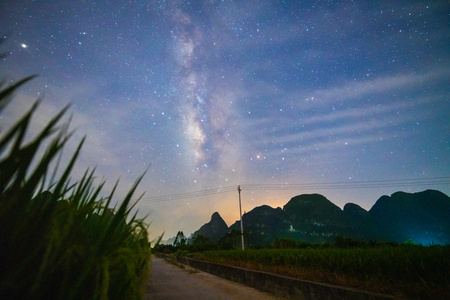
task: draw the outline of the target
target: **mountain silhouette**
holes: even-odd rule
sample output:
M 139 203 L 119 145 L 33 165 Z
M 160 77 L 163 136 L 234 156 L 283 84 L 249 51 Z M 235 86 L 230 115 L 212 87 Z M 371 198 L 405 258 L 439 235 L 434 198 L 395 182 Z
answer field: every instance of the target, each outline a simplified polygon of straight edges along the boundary
M 211 221 L 203 225 L 200 229 L 196 231 L 192 234 L 191 238 L 194 238 L 198 236 L 203 236 L 208 238 L 212 241 L 216 242 L 225 235 L 228 231 L 228 227 L 227 225 L 218 212 L 215 212 L 211 217 Z
M 339 236 L 364 241 L 393 242 L 399 243 L 410 242 L 426 245 L 435 244 L 450 244 L 450 198 L 442 192 L 434 190 L 427 190 L 422 192 L 414 193 L 397 192 L 389 196 L 381 196 L 368 212 L 357 204 L 347 203 L 342 210 L 325 197 L 319 194 L 305 194 L 293 197 L 283 208 L 275 208 L 265 205 L 257 207 L 243 215 L 243 224 L 246 243 L 249 247 L 272 244 L 276 238 L 288 238 L 303 242 L 314 243 L 334 242 Z M 218 213 L 214 213 L 210 222 L 202 226 L 194 235 L 204 235 L 212 240 L 217 241 L 227 233 L 236 230 L 240 230 L 240 221 L 237 221 L 228 228 Z
M 276 238 L 285 232 L 287 227 L 285 223 L 284 212 L 279 208 L 275 209 L 267 205 L 263 205 L 255 208 L 251 211 L 243 215 L 244 233 L 245 231 L 247 241 L 253 240 L 252 244 L 270 244 Z M 240 220 L 231 225 L 230 230 L 240 230 Z
M 382 231 L 388 236 L 390 240 L 399 241 L 411 240 L 417 243 L 424 244 L 437 243 L 450 244 L 450 198 L 446 195 L 438 191 L 432 190 L 425 191 L 412 194 L 401 192 L 397 192 L 390 196 L 382 196 L 374 205 L 369 212 Z

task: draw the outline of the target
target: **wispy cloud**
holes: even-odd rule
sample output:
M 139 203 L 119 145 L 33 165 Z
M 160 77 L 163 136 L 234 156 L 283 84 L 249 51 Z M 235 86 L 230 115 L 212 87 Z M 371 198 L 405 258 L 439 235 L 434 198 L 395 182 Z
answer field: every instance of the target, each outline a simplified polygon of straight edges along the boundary
M 395 138 L 402 138 L 423 133 L 419 124 L 432 118 L 435 112 L 430 110 L 430 102 L 442 102 L 442 94 L 430 94 L 404 97 L 403 93 L 413 88 L 420 91 L 433 82 L 440 81 L 448 74 L 448 69 L 438 69 L 425 74 L 401 75 L 379 78 L 370 81 L 358 82 L 351 82 L 325 90 L 312 91 L 312 94 L 319 95 L 310 100 L 307 106 L 297 105 L 283 120 L 278 116 L 269 115 L 254 119 L 247 120 L 246 125 L 251 135 L 247 136 L 250 141 L 251 147 L 256 151 L 264 151 L 265 155 L 275 157 L 290 157 L 309 155 L 315 155 L 319 152 L 325 153 L 335 151 L 344 147 L 365 146 Z M 339 102 L 358 100 L 358 106 L 348 105 L 337 105 Z M 326 109 L 321 108 L 326 103 Z
M 419 74 L 415 73 L 406 75 L 402 74 L 391 76 L 385 76 L 373 79 L 374 80 L 355 81 L 347 82 L 333 88 L 311 91 L 305 95 L 302 91 L 298 96 L 299 99 L 303 99 L 306 104 L 313 106 L 337 103 L 344 101 L 360 100 L 362 97 L 379 95 L 394 91 L 400 91 L 408 89 L 408 91 L 415 90 L 434 82 L 448 79 L 450 76 L 450 68 L 444 68 L 440 69 L 436 69 L 424 74 Z M 392 99 L 392 95 L 391 95 L 385 99 Z

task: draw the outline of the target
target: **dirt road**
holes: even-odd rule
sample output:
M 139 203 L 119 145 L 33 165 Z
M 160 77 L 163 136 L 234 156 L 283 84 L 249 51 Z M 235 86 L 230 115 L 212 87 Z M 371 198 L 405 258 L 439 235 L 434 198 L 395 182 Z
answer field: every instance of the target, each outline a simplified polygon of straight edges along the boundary
M 151 278 L 147 300 L 157 300 L 162 299 L 167 300 L 190 299 L 202 300 L 221 299 L 242 299 L 249 300 L 253 299 L 268 300 L 281 299 L 240 284 L 220 278 L 216 276 L 187 267 L 181 268 L 174 266 L 159 258 L 152 256 Z

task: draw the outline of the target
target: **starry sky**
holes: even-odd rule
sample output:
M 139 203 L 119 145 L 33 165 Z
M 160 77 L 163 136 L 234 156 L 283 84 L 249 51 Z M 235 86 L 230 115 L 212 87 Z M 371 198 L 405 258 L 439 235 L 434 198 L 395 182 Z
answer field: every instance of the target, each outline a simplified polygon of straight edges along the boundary
M 77 130 L 64 151 L 64 159 L 68 158 L 84 135 L 88 136 L 72 178 L 79 178 L 87 168 L 96 167 L 98 178 L 107 180 L 105 195 L 120 177 L 117 201 L 127 192 L 137 177 L 146 172 L 135 196 L 146 193 L 136 206 L 141 217 L 146 214 L 151 238 L 164 232 L 167 239 L 181 230 L 188 236 L 209 220 L 213 212 L 218 211 L 229 226 L 239 219 L 238 184 L 241 188 L 242 212 L 264 204 L 281 208 L 293 196 L 305 193 L 320 193 L 342 208 L 349 201 L 369 210 L 380 196 L 398 191 L 416 192 L 431 188 L 450 194 L 450 5 L 448 1 L 87 1 L 19 1 L 5 0 L 0 2 L 0 35 L 5 39 L 0 50 L 9 54 L 0 62 L 2 79 L 12 82 L 32 74 L 40 75 L 16 93 L 14 100 L 0 115 L 0 128 L 7 128 L 38 98 L 43 100 L 34 118 L 30 136 L 66 105 L 70 103 L 71 128 Z

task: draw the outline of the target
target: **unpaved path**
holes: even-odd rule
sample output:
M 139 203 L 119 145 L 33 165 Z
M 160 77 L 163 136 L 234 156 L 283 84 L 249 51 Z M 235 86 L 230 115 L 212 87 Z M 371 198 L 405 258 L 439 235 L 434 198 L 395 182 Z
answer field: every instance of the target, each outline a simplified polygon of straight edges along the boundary
M 152 256 L 151 277 L 148 292 L 147 300 L 158 300 L 162 299 L 167 300 L 190 299 L 201 300 L 224 299 L 242 299 L 249 300 L 253 299 L 264 300 L 282 299 L 246 286 L 230 281 L 221 278 L 189 267 L 180 268 L 166 262 L 165 260 Z

